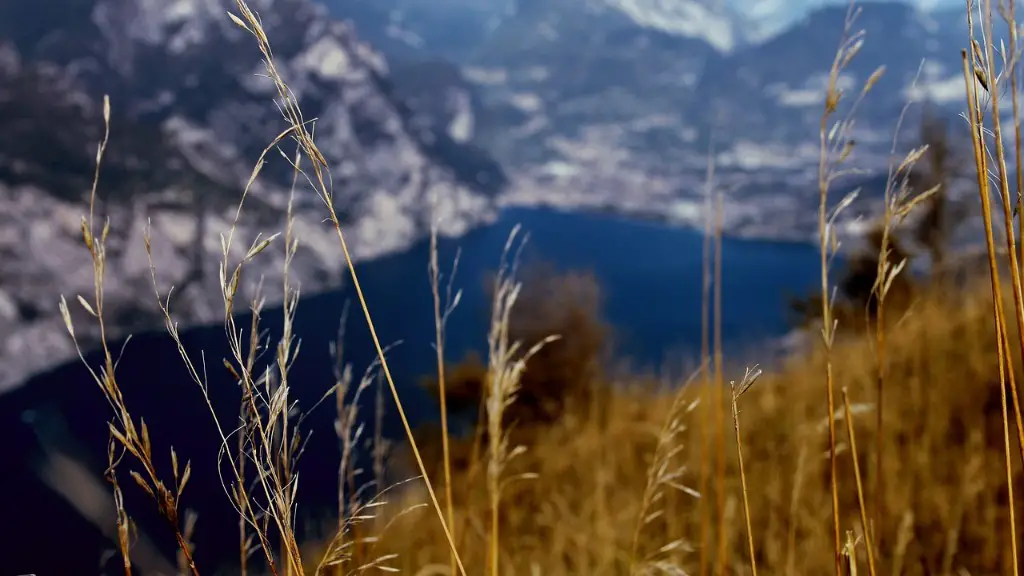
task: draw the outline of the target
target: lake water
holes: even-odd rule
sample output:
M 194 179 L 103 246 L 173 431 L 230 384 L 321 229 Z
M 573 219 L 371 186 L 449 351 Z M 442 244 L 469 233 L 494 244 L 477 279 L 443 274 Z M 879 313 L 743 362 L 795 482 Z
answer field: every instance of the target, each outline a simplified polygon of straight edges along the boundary
M 549 210 L 519 209 L 506 211 L 497 223 L 440 244 L 441 269 L 449 269 L 457 246 L 462 252 L 456 284 L 465 294 L 449 325 L 448 346 L 451 360 L 485 343 L 487 308 L 483 278 L 497 267 L 509 232 L 518 223 L 530 234 L 523 261 L 541 258 L 561 269 L 591 270 L 603 286 L 606 318 L 615 329 L 620 353 L 645 366 L 694 359 L 700 348 L 702 244 L 701 232 L 601 215 L 561 213 Z M 65 502 L 41 485 L 35 471 L 42 459 L 41 438 L 100 472 L 105 464 L 107 405 L 82 366 L 73 363 L 37 377 L 21 389 L 0 398 L 0 435 L 5 441 L 5 474 L 0 475 L 0 516 L 18 520 L 0 525 L 0 541 L 12 545 L 5 555 L 5 565 L 16 573 L 95 573 L 102 541 L 98 533 L 78 518 Z M 186 504 L 200 509 L 197 558 L 209 566 L 220 560 L 226 533 L 229 551 L 238 528 L 217 478 L 215 432 L 200 393 L 189 379 L 169 338 L 162 334 L 137 335 L 128 346 L 117 373 L 135 416 L 144 416 L 160 454 L 172 443 L 180 456 L 193 459 L 193 479 L 187 491 Z M 786 332 L 786 297 L 813 291 L 820 276 L 815 246 L 727 239 L 723 248 L 723 336 L 728 352 L 748 349 Z M 427 273 L 428 245 L 425 241 L 402 253 L 359 265 L 357 270 L 382 342 L 402 341 L 388 359 L 414 421 L 434 420 L 436 407 L 412 382 L 433 370 L 433 309 Z M 290 378 L 301 405 L 310 406 L 332 383 L 329 343 L 335 339 L 345 302 L 351 301 L 344 353 L 358 374 L 375 356 L 351 286 L 340 292 L 306 297 L 299 303 L 295 329 L 303 344 Z M 338 458 L 331 405 L 312 414 L 307 425 L 313 432 L 303 470 L 299 502 L 330 511 Z M 228 355 L 222 327 L 197 327 L 184 334 L 188 349 L 205 351 L 215 401 L 229 419 L 236 413 L 235 386 L 220 367 L 220 359 Z M 142 526 L 161 526 L 147 511 L 153 507 L 133 485 L 126 485 L 129 508 Z M 272 337 L 280 330 L 280 310 L 267 310 L 264 316 Z M 170 546 L 173 542 L 157 528 L 152 537 Z M 60 554 L 54 555 L 53 542 L 61 542 Z

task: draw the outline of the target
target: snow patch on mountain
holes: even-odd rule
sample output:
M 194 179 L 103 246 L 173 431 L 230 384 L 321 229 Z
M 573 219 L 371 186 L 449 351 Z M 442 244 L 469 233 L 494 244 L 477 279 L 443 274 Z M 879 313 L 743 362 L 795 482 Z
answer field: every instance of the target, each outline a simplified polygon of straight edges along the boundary
M 627 15 L 640 25 L 687 37 L 702 39 L 720 51 L 725 52 L 733 50 L 742 40 L 738 30 L 739 18 L 720 2 L 714 2 L 691 0 L 607 0 L 609 4 Z

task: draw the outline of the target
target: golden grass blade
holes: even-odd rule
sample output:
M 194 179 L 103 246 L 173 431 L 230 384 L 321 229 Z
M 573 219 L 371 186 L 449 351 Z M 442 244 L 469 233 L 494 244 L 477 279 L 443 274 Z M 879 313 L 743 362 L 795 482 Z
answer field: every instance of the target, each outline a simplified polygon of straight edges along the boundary
M 848 389 L 844 386 L 842 390 L 845 416 L 851 456 L 854 468 L 861 522 L 865 540 L 865 547 L 867 552 L 869 573 L 870 576 L 876 576 L 875 561 L 875 551 L 866 506 L 856 444 L 856 439 L 853 422 L 853 413 L 850 407 Z

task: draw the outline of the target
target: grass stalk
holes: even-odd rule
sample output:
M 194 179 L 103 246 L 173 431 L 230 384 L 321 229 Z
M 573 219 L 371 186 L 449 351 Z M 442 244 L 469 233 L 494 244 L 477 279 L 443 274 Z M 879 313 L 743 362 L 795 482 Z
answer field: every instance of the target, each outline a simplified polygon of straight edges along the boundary
M 821 119 L 820 134 L 821 154 L 819 168 L 819 211 L 818 218 L 821 276 L 822 332 L 825 354 L 825 379 L 829 433 L 830 482 L 835 563 L 835 575 L 840 576 L 842 545 L 840 532 L 839 507 L 836 462 L 836 438 L 834 408 L 835 403 L 834 396 L 833 370 L 831 353 L 834 334 L 829 283 L 829 254 L 830 230 L 828 224 L 828 205 L 829 187 L 827 173 L 827 147 L 828 120 L 838 101 L 838 95 L 834 87 L 837 67 L 833 65 L 833 72 L 830 76 L 830 91 L 827 97 L 826 110 Z M 836 63 L 839 57 L 837 52 Z
M 646 527 L 665 516 L 668 491 L 682 492 L 696 498 L 702 498 L 701 494 L 683 484 L 683 478 L 687 470 L 686 465 L 674 462 L 683 450 L 682 437 L 686 429 L 684 417 L 700 406 L 701 394 L 693 401 L 686 403 L 689 382 L 699 375 L 699 371 L 673 394 L 671 406 L 659 432 L 652 462 L 647 468 L 643 493 L 631 540 L 628 575 L 633 576 L 663 572 L 678 573 L 678 565 L 667 561 L 667 556 L 688 546 L 681 538 L 662 545 L 653 552 L 641 555 L 641 537 Z
M 516 478 L 508 479 L 504 477 L 505 470 L 511 460 L 525 451 L 523 446 L 510 447 L 504 421 L 506 409 L 515 402 L 528 361 L 546 345 L 559 337 L 554 335 L 543 338 L 528 349 L 522 351 L 522 342 L 511 341 L 510 328 L 511 315 L 522 287 L 515 277 L 524 240 L 509 261 L 509 257 L 520 229 L 517 225 L 511 232 L 505 245 L 500 266 L 495 280 L 488 341 L 488 366 L 486 398 L 487 436 L 488 443 L 487 482 L 490 512 L 489 551 L 489 575 L 500 576 L 500 512 L 503 487 L 510 480 L 533 477 L 529 474 L 521 474 Z
M 702 256 L 701 295 L 701 378 L 700 385 L 702 401 L 700 410 L 701 414 L 701 428 L 700 465 L 698 490 L 702 496 L 698 503 L 700 518 L 699 576 L 707 576 L 709 564 L 709 545 L 711 526 L 711 508 L 707 496 L 712 463 L 712 445 L 711 440 L 714 436 L 713 428 L 712 411 L 714 407 L 711 374 L 710 341 L 711 273 L 713 234 L 712 202 L 714 185 L 713 180 L 715 164 L 714 159 L 714 149 L 712 145 L 709 149 L 705 189 L 704 220 Z
M 435 345 L 440 409 L 442 450 L 442 464 L 444 476 L 445 502 L 446 519 L 452 533 L 452 537 L 456 539 L 455 527 L 448 417 L 447 396 L 445 376 L 444 337 L 447 320 L 452 308 L 456 302 L 452 300 L 451 282 L 454 278 L 454 265 L 452 274 L 453 278 L 449 282 L 447 294 L 448 298 L 443 311 L 440 293 L 440 273 L 438 261 L 438 224 L 435 217 L 432 221 L 430 232 L 430 252 L 428 270 L 430 279 L 435 327 Z M 450 556 L 452 576 L 457 573 L 457 569 L 454 551 Z M 456 267 L 458 261 L 456 256 Z
M 937 192 L 937 188 L 922 192 L 915 198 L 909 198 L 911 173 L 927 149 L 928 144 L 912 150 L 897 164 L 890 160 L 884 192 L 881 234 L 875 280 L 872 292 L 876 305 L 874 333 L 874 345 L 876 376 L 875 397 L 875 439 L 872 491 L 874 498 L 870 528 L 875 536 L 876 545 L 881 546 L 880 531 L 886 520 L 884 458 L 886 436 L 885 431 L 885 387 L 887 374 L 888 348 L 886 307 L 889 290 L 894 280 L 902 271 L 906 263 L 905 259 L 893 265 L 891 261 L 892 249 L 895 228 L 909 213 L 915 205 Z M 894 131 L 890 153 L 891 157 L 895 158 L 901 128 L 912 101 L 908 101 L 902 108 Z M 921 70 L 920 66 L 912 84 L 916 86 Z M 941 278 L 936 273 L 931 278 Z
M 109 142 L 110 128 L 110 98 L 104 95 L 103 104 L 104 132 L 96 153 L 94 171 L 89 197 L 88 217 L 81 220 L 81 231 L 84 243 L 90 255 L 93 271 L 93 303 L 79 295 L 78 302 L 96 321 L 104 364 L 98 371 L 88 364 L 76 337 L 69 307 L 64 297 L 60 299 L 59 308 L 64 325 L 71 338 L 80 361 L 86 366 L 94 382 L 99 386 L 114 414 L 114 418 L 108 425 L 111 436 L 142 466 L 143 472 L 131 471 L 131 477 L 155 502 L 161 515 L 171 526 L 183 563 L 193 576 L 199 576 L 188 538 L 184 532 L 179 512 L 179 500 L 191 474 L 190 462 L 182 469 L 179 465 L 176 453 L 171 447 L 172 471 L 175 485 L 168 487 L 159 477 L 154 460 L 149 430 L 143 419 L 137 426 L 128 408 L 115 374 L 116 363 L 108 341 L 105 313 L 105 276 L 107 261 L 106 244 L 110 230 L 109 219 L 105 221 L 101 231 L 97 234 L 95 222 L 97 195 L 103 157 Z M 110 476 L 116 473 L 116 459 L 109 470 Z M 119 513 L 119 522 L 126 526 L 127 518 L 121 518 Z
M 724 209 L 722 192 L 715 195 L 715 221 L 713 242 L 714 248 L 714 274 L 713 285 L 714 289 L 713 310 L 713 392 L 715 416 L 716 458 L 716 521 L 718 537 L 715 574 L 720 576 L 725 573 L 727 558 L 726 509 L 726 420 L 725 388 L 723 372 L 722 329 L 722 254 Z
M 1020 260 L 1024 262 L 1024 216 L 1020 216 L 1024 211 L 1024 172 L 1020 169 L 1024 160 L 1024 143 L 1022 139 L 1020 105 L 1020 89 L 1018 75 L 1021 53 L 1021 48 L 1018 37 L 1018 27 L 1016 21 L 1016 0 L 1006 0 L 1004 11 L 1002 13 L 1010 34 L 1010 48 L 1011 54 L 1007 66 L 1009 74 L 1009 81 L 1014 131 L 1014 143 L 1016 175 L 1016 193 L 1015 212 L 1018 216 L 1018 236 L 1020 240 L 1019 253 Z
M 132 576 L 130 521 L 124 505 L 124 497 L 116 475 L 116 469 L 119 460 L 117 454 L 117 443 L 112 435 L 108 447 L 108 467 L 105 475 L 112 488 L 113 498 L 116 514 L 117 542 L 118 550 L 122 558 L 122 565 L 125 576 Z
M 850 444 L 850 451 L 853 464 L 858 498 L 858 502 L 861 521 L 868 561 L 869 575 L 876 576 L 875 559 L 875 549 L 872 536 L 872 532 L 869 522 L 856 444 L 856 438 L 853 421 L 853 413 L 850 406 L 848 390 L 844 385 L 842 392 L 847 431 Z
M 1018 341 L 1024 359 L 1024 294 L 1015 238 L 1012 209 L 1015 204 L 1010 195 L 1008 171 L 1000 110 L 1000 91 L 994 61 L 992 11 L 991 0 L 983 0 L 984 55 L 983 60 L 987 78 L 994 79 L 988 92 L 993 128 L 993 138 L 995 142 L 999 189 L 1005 232 L 1004 234 L 1010 268 L 1010 274 L 1018 333 Z M 1015 379 L 1010 377 L 1010 389 L 1013 400 L 1017 438 L 1021 453 L 1022 462 L 1024 462 L 1024 424 L 1021 417 L 1019 399 Z M 1007 369 L 1012 375 L 1013 369 L 1013 360 L 1011 356 L 1006 356 Z M 1012 71 L 1016 57 L 1015 52 L 1007 66 Z M 973 45 L 977 45 L 974 41 L 972 24 L 971 29 L 971 37 Z M 1015 132 L 1019 133 L 1019 123 L 1015 128 Z M 1008 337 L 1004 328 L 1004 337 Z
M 753 384 L 760 372 L 748 370 L 738 387 L 734 382 L 730 382 L 732 418 L 735 432 L 736 446 L 745 522 L 747 543 L 752 576 L 757 576 L 757 568 L 755 547 L 754 543 L 747 482 L 742 451 L 742 438 L 740 427 L 738 404 L 739 399 Z
M 853 102 L 844 118 L 830 127 L 830 121 L 837 111 L 844 91 L 839 88 L 839 79 L 842 71 L 857 54 L 863 44 L 864 31 L 853 32 L 853 26 L 859 13 L 852 0 L 848 8 L 840 43 L 829 70 L 824 105 L 819 127 L 818 210 L 822 335 L 824 355 L 825 380 L 829 438 L 829 479 L 832 513 L 834 572 L 841 575 L 843 547 L 840 530 L 840 512 L 837 468 L 835 415 L 836 411 L 833 354 L 836 335 L 837 322 L 833 315 L 833 305 L 829 279 L 832 258 L 837 250 L 839 243 L 835 229 L 835 222 L 841 211 L 852 203 L 855 193 L 847 196 L 830 212 L 829 197 L 830 187 L 835 178 L 847 173 L 839 169 L 848 159 L 854 148 L 854 141 L 849 134 L 853 116 L 859 104 L 881 76 L 884 68 L 877 69 L 865 82 L 858 96 Z
M 1008 484 L 1008 510 L 1010 527 L 1011 547 L 1014 575 L 1018 574 L 1017 559 L 1017 545 L 1015 507 L 1012 484 L 1012 464 L 1009 453 L 1010 449 L 1008 414 L 1006 395 L 1006 350 L 1004 328 L 1005 324 L 1001 300 L 1002 296 L 992 221 L 992 213 L 988 181 L 988 170 L 979 95 L 977 89 L 978 69 L 970 67 L 967 50 L 961 50 L 965 86 L 968 96 L 968 111 L 979 194 L 981 202 L 993 302 L 993 314 L 998 348 L 996 352 L 998 365 L 1006 462 L 1005 466 Z
M 459 574 L 466 576 L 466 572 L 440 505 L 415 439 L 373 322 L 365 295 L 360 284 L 353 260 L 333 201 L 333 194 L 329 185 L 327 161 L 317 147 L 306 127 L 306 123 L 296 102 L 274 63 L 269 41 L 256 14 L 251 10 L 245 0 L 236 0 L 236 5 L 242 17 L 231 15 L 236 24 L 252 34 L 257 41 L 264 60 L 269 77 L 274 81 L 286 117 L 293 130 L 292 135 L 298 142 L 306 156 L 311 160 L 315 179 L 315 187 L 328 212 L 328 216 L 343 253 L 368 329 L 408 441 L 429 496 L 457 565 Z

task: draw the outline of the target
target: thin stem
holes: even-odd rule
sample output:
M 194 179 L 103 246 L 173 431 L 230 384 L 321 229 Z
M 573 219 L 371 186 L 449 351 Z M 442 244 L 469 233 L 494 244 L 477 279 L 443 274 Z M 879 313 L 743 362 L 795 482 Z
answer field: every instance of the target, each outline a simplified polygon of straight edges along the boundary
M 438 380 L 441 425 L 442 433 L 442 451 L 445 491 L 447 521 L 454 539 L 454 518 L 451 471 L 447 401 L 444 354 L 444 331 L 445 317 L 442 313 L 439 284 L 438 245 L 436 225 L 432 225 L 430 240 L 430 263 L 429 268 L 433 301 L 435 322 L 435 344 Z M 454 576 L 456 572 L 455 552 L 451 551 L 450 558 L 451 572 Z
M 1011 463 L 1009 455 L 1009 429 L 1006 396 L 1006 349 L 1004 329 L 1005 323 L 1001 300 L 1001 285 L 996 255 L 988 181 L 988 170 L 985 152 L 976 80 L 968 63 L 967 50 L 961 50 L 964 79 L 968 95 L 968 109 L 977 179 L 985 231 L 993 304 L 993 311 L 998 348 L 997 354 L 1004 434 L 1004 448 L 1006 452 L 1006 472 L 1008 480 L 1008 507 L 1011 535 L 1011 551 L 1015 576 L 1018 572 L 1015 506 L 1012 485 Z
M 701 455 L 698 492 L 702 495 L 698 503 L 700 516 L 700 576 L 707 576 L 709 561 L 708 548 L 711 525 L 711 510 L 706 497 L 709 481 L 712 451 L 710 439 L 712 432 L 711 412 L 713 405 L 711 398 L 710 355 L 710 305 L 712 246 L 713 235 L 712 198 L 714 162 L 713 147 L 709 152 L 705 195 L 705 205 L 703 238 L 701 299 L 701 333 L 702 337 L 701 358 L 701 409 L 702 423 L 700 433 L 702 437 L 701 448 Z
M 717 442 L 716 453 L 717 457 L 716 506 L 716 516 L 718 531 L 718 547 L 715 574 L 720 575 L 724 574 L 726 563 L 726 552 L 727 536 L 725 524 L 726 460 L 725 438 L 726 438 L 725 388 L 722 370 L 722 336 L 721 332 L 722 296 L 721 284 L 722 270 L 723 215 L 724 217 L 723 196 L 720 192 L 716 197 L 716 210 L 714 236 L 714 366 L 713 380 L 716 418 L 715 426 Z
M 826 380 L 829 436 L 830 479 L 834 544 L 834 566 L 837 576 L 842 573 L 842 544 L 840 530 L 838 488 L 837 480 L 835 406 L 832 357 L 833 325 L 828 276 L 829 268 L 829 239 L 828 210 L 829 172 L 827 162 L 828 148 L 826 139 L 828 131 L 827 123 L 830 112 L 827 105 L 826 113 L 822 115 L 820 129 L 819 190 L 819 225 L 822 315 L 823 323 L 822 333 L 825 350 Z
M 996 160 L 998 165 L 999 187 L 1004 220 L 1005 236 L 1010 267 L 1010 274 L 1018 333 L 1018 341 L 1024 358 L 1024 294 L 1017 255 L 1009 186 L 1008 174 L 999 105 L 999 86 L 992 85 L 990 91 L 993 132 L 996 148 Z M 983 21 L 985 36 L 989 41 L 985 43 L 986 59 L 988 78 L 996 79 L 993 60 L 991 0 L 984 0 L 985 7 Z M 1021 456 L 1024 461 L 1024 423 L 1021 422 L 1020 411 L 1015 379 L 1010 378 L 1010 383 L 1016 416 L 1016 428 L 1018 443 L 1021 449 Z M 1006 356 L 1007 369 L 1012 372 L 1012 357 Z M 988 180 L 986 177 L 986 197 Z M 1008 337 L 1004 327 L 1004 337 Z
M 860 514 L 865 540 L 865 547 L 867 552 L 869 571 L 870 576 L 876 576 L 875 561 L 875 550 L 871 531 L 869 525 L 856 444 L 856 440 L 853 422 L 853 415 L 850 405 L 848 391 L 844 385 L 842 392 L 851 456 L 854 468 Z
M 876 277 L 879 287 L 877 297 L 877 312 L 875 322 L 876 376 L 876 419 L 875 428 L 876 438 L 874 460 L 874 491 L 873 521 L 870 530 L 880 530 L 885 517 L 884 509 L 884 488 L 883 455 L 885 443 L 884 426 L 884 389 L 886 369 L 885 294 L 885 287 L 888 271 L 888 256 L 887 252 L 889 219 L 886 215 L 882 253 L 880 257 L 879 270 L 883 272 Z M 886 213 L 890 211 L 886 198 Z
M 739 420 L 738 402 L 738 394 L 734 386 L 732 386 L 733 391 L 731 403 L 732 411 L 732 417 L 734 426 L 737 448 L 736 446 L 741 485 L 749 555 L 752 576 L 757 576 L 757 568 L 748 493 L 742 450 L 742 443 Z

